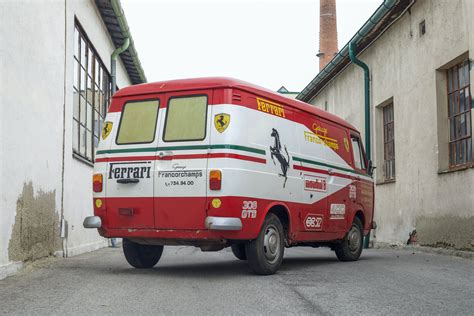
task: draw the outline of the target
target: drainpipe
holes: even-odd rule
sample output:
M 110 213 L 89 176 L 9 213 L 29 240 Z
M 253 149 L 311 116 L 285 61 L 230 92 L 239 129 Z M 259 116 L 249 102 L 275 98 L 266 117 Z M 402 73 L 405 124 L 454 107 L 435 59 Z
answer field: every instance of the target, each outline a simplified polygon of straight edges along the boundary
M 370 74 L 369 67 L 362 61 L 357 58 L 355 52 L 355 45 L 352 41 L 349 45 L 349 56 L 351 61 L 362 68 L 364 72 L 364 80 L 365 102 L 365 142 L 366 154 L 369 160 L 371 159 L 371 144 L 370 139 L 371 141 L 370 117 Z
M 117 56 L 124 52 L 124 51 L 128 49 L 130 42 L 130 41 L 129 37 L 126 37 L 121 47 L 115 49 L 111 56 L 111 70 L 112 90 L 112 96 L 116 91 L 116 60 Z
M 147 81 L 147 80 L 137 54 L 132 37 L 130 33 L 129 27 L 125 17 L 124 12 L 119 0 L 111 0 L 110 3 L 119 24 L 121 33 L 125 40 L 122 46 L 123 48 L 128 40 L 128 51 L 130 55 L 140 78 L 142 83 Z M 124 51 L 114 54 L 115 50 L 111 58 L 113 61 L 115 55 L 115 57 Z M 116 85 L 111 86 L 114 93 Z M 113 63 L 112 61 L 111 68 L 112 68 Z M 127 48 L 123 49 L 126 50 Z
M 351 61 L 355 64 L 362 68 L 364 72 L 364 83 L 365 105 L 365 140 L 366 154 L 369 160 L 371 160 L 371 139 L 370 116 L 370 71 L 368 66 L 362 61 L 356 57 L 355 50 L 355 43 L 350 41 L 349 48 L 349 56 Z M 369 248 L 370 236 L 370 232 L 364 239 L 364 248 Z

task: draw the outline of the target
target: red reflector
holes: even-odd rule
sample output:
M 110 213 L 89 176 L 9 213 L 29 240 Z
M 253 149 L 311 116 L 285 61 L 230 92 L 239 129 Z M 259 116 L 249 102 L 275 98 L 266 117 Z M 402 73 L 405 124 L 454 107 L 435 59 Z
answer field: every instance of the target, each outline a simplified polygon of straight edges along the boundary
M 210 171 L 209 184 L 210 190 L 220 190 L 221 188 L 221 181 L 222 177 L 221 172 L 220 170 L 212 170 Z
M 96 192 L 102 192 L 103 188 L 103 178 L 102 174 L 94 174 L 93 177 L 93 191 Z

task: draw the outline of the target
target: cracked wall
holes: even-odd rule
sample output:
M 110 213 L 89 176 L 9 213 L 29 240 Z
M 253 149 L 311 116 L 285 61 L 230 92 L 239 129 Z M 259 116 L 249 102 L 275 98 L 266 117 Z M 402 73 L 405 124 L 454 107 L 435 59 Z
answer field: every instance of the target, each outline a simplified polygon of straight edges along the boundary
M 16 215 L 8 250 L 9 259 L 13 261 L 21 261 L 32 260 L 51 255 L 56 251 L 60 249 L 59 220 L 55 205 L 56 197 L 56 191 L 45 192 L 40 190 L 35 194 L 32 182 L 24 184 L 22 192 L 17 200 Z
M 417 219 L 416 229 L 418 237 L 418 244 L 425 246 L 429 246 L 449 248 L 453 248 L 461 250 L 474 250 L 474 217 L 447 216 L 433 217 L 422 216 Z

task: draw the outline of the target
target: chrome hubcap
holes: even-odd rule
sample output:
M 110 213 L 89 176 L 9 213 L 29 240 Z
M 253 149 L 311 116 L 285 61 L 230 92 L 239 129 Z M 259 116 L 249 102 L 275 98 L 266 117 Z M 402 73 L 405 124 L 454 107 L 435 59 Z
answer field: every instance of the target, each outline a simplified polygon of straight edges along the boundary
M 348 239 L 348 247 L 351 252 L 356 252 L 359 248 L 361 244 L 361 236 L 360 232 L 356 226 L 352 226 L 350 232 L 349 230 Z
M 266 258 L 270 263 L 274 263 L 278 258 L 281 250 L 280 247 L 281 247 L 280 242 L 280 236 L 278 233 L 278 231 L 275 226 L 271 225 L 272 226 L 267 227 L 264 237 L 264 253 Z

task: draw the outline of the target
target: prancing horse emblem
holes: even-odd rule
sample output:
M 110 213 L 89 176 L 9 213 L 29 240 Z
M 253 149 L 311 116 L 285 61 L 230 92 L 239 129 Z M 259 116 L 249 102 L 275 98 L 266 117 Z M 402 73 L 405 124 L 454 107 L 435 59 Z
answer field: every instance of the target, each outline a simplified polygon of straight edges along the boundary
M 281 167 L 282 173 L 279 174 L 279 176 L 284 177 L 284 181 L 283 185 L 284 189 L 286 184 L 287 178 L 287 173 L 289 166 L 290 158 L 285 144 L 284 148 L 287 157 L 285 158 L 283 154 L 280 138 L 278 131 L 274 128 L 272 128 L 272 130 L 271 137 L 275 137 L 274 146 L 270 146 L 270 154 L 273 161 L 276 166 L 276 164 L 274 158 L 275 157 L 276 157 Z
M 226 130 L 230 123 L 230 115 L 225 113 L 219 113 L 221 114 L 216 114 L 214 118 L 214 124 L 216 129 L 219 133 L 223 133 Z
M 104 124 L 102 131 L 102 139 L 105 140 L 111 132 L 113 124 L 112 122 L 108 121 L 107 120 Z

